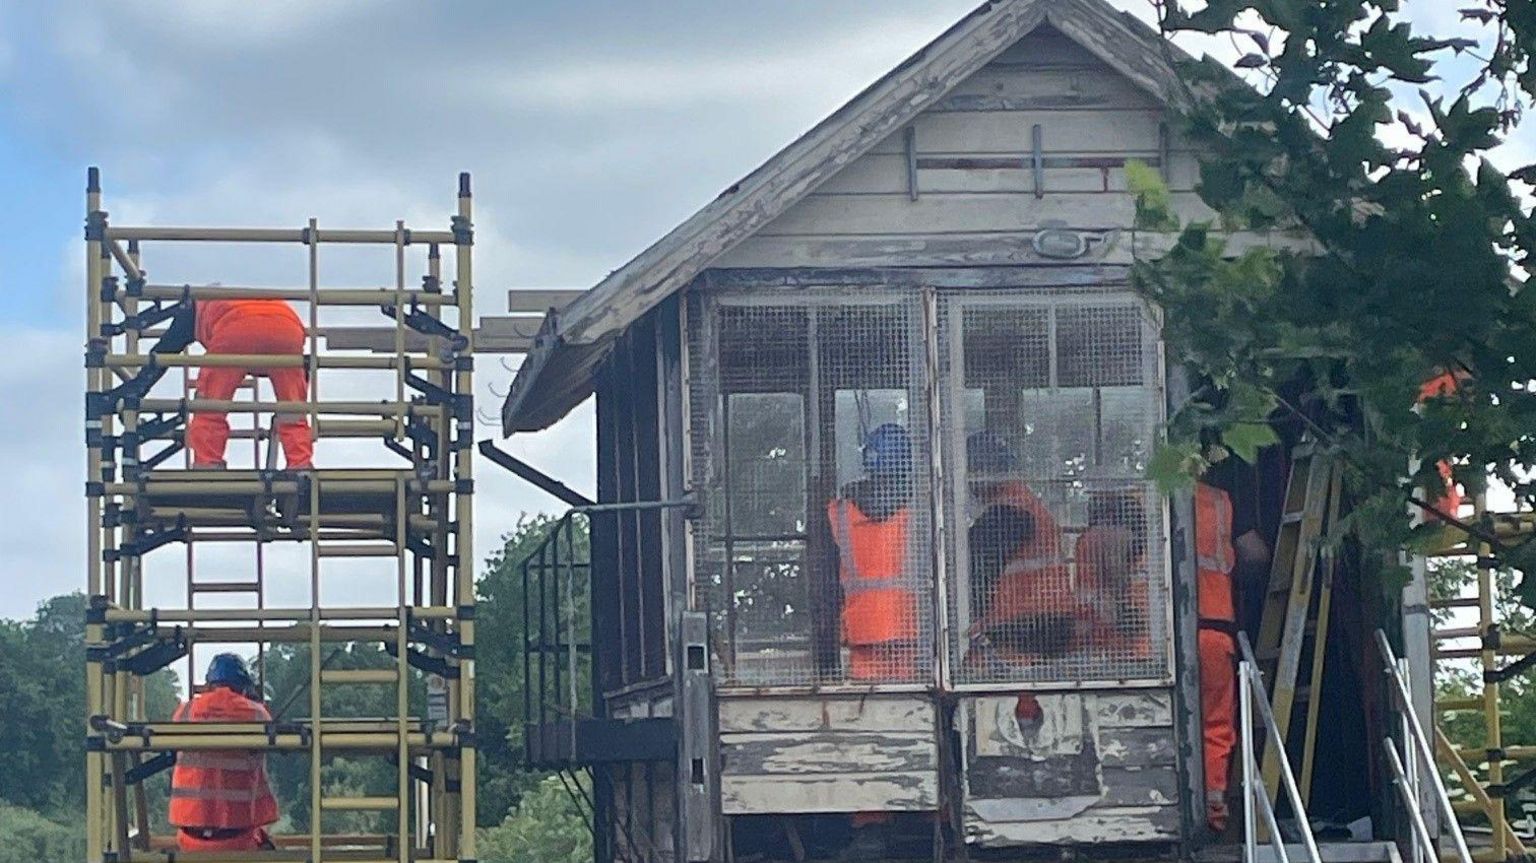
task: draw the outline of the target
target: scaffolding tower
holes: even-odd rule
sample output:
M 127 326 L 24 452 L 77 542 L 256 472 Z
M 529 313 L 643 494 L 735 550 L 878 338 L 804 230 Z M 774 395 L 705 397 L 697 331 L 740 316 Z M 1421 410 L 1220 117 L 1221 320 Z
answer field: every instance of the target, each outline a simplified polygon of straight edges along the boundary
M 1460 530 L 1448 529 L 1445 545 L 1434 552 L 1434 557 L 1471 560 L 1477 571 L 1470 592 L 1430 598 L 1435 609 L 1451 611 L 1455 624 L 1434 629 L 1432 647 L 1435 664 L 1473 660 L 1480 675 L 1476 692 L 1468 698 L 1435 697 L 1437 752 L 1460 794 L 1454 805 L 1462 820 L 1487 829 L 1486 843 L 1472 854 L 1479 863 L 1495 863 L 1528 857 L 1532 849 L 1512 827 L 1512 806 L 1522 788 L 1536 787 L 1536 741 L 1511 741 L 1504 736 L 1501 685 L 1518 676 L 1536 673 L 1536 640 L 1528 634 L 1510 632 L 1499 615 L 1499 588 L 1496 577 L 1497 566 L 1488 537 L 1510 547 L 1530 540 L 1536 532 L 1536 514 L 1528 512 L 1501 513 L 1489 511 L 1486 492 L 1473 496 L 1470 523 L 1481 528 L 1482 539 Z M 1481 719 L 1485 745 L 1479 749 L 1456 745 L 1442 729 L 1446 718 L 1453 713 L 1473 713 Z
M 447 229 L 336 230 L 309 224 L 289 229 L 121 227 L 109 223 L 96 167 L 88 172 L 86 211 L 87 594 L 87 863 L 151 859 L 428 861 L 475 858 L 473 472 L 471 187 L 468 173 L 459 177 L 457 208 Z M 240 855 L 178 852 L 174 835 L 153 835 L 143 782 L 173 765 L 179 751 L 253 750 L 309 759 L 308 834 L 275 836 L 278 850 Z M 263 723 L 189 723 L 146 714 L 144 677 L 190 656 L 196 645 L 235 645 L 253 654 L 279 644 L 308 645 L 308 691 L 277 694 L 308 698 L 308 718 Z M 307 349 L 301 357 L 151 354 L 152 346 L 181 305 L 204 299 L 287 300 L 307 319 Z M 144 261 L 161 243 L 286 246 L 307 256 L 307 286 L 269 288 L 150 283 Z M 310 383 L 306 402 L 262 401 L 257 376 L 232 400 L 201 399 L 189 370 L 178 397 L 163 397 L 134 382 L 137 371 L 157 364 L 165 369 L 303 367 Z M 245 423 L 231 434 L 255 452 L 251 469 L 198 470 L 176 464 L 191 413 L 225 413 Z M 275 470 L 276 418 L 305 415 L 315 438 L 333 443 L 365 467 L 328 467 L 323 443 L 314 471 Z M 322 276 L 322 252 L 345 245 L 393 252 L 394 285 L 368 288 L 333 287 Z M 322 767 L 335 757 L 389 759 L 392 786 L 333 797 L 322 782 Z M 322 694 L 338 687 L 390 687 L 395 710 L 383 717 L 326 716 Z M 216 543 L 253 547 L 255 574 L 247 580 L 196 577 L 195 552 Z M 276 572 L 265 553 L 277 543 L 308 554 L 308 605 L 274 606 L 268 596 L 280 583 L 290 594 L 304 585 L 303 566 Z M 388 668 L 328 669 L 321 652 L 350 643 L 380 645 L 393 657 Z M 391 812 L 395 827 L 388 834 L 352 835 L 326 830 L 327 816 L 340 812 Z M 364 356 L 335 349 L 360 336 L 393 349 Z M 375 315 L 382 310 L 388 327 L 331 325 L 332 317 Z M 328 566 L 351 560 L 345 589 L 324 589 Z M 228 594 L 242 607 L 210 607 L 193 599 Z M 185 583 L 185 603 L 151 602 Z M 420 283 L 406 275 L 425 250 Z M 452 255 L 452 279 L 445 282 L 443 257 Z

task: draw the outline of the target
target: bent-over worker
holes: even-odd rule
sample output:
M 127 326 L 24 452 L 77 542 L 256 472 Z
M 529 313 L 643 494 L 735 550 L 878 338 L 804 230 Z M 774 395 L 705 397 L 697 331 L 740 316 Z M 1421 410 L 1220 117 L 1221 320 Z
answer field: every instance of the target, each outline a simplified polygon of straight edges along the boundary
M 184 851 L 245 851 L 274 847 L 264 827 L 278 821 L 278 807 L 267 780 L 264 754 L 246 750 L 186 750 L 178 753 L 172 777 L 169 823 L 178 828 L 178 847 Z M 255 697 L 255 684 L 243 659 L 233 653 L 215 655 L 205 676 L 206 690 L 178 708 L 173 722 L 266 723 L 272 720 L 269 712 Z
M 967 472 L 971 495 L 980 512 L 968 529 L 971 589 L 975 614 L 968 634 L 990 646 L 992 655 L 1007 659 L 1057 658 L 1066 654 L 1088 633 L 1084 625 L 1087 609 L 1073 591 L 1071 573 L 1063 557 L 1062 530 L 1055 516 L 1026 483 L 1012 476 L 1017 466 L 1007 442 L 995 433 L 981 432 L 968 437 L 966 449 Z
M 187 300 L 152 350 L 153 354 L 180 353 L 196 340 L 209 355 L 248 355 L 303 356 L 306 334 L 304 323 L 285 301 L 268 299 Z M 264 366 L 254 362 L 247 367 L 208 365 L 199 369 L 195 393 L 198 399 L 222 401 L 231 399 L 247 374 L 269 377 L 278 401 L 302 402 L 308 399 L 308 379 L 302 366 Z M 187 444 L 193 455 L 193 468 L 224 468 L 224 457 L 230 430 L 227 414 L 222 412 L 195 412 L 187 425 Z M 313 446 L 308 422 L 303 414 L 278 415 L 275 426 L 289 471 L 311 469 Z M 141 391 L 147 391 L 164 372 L 163 366 L 141 371 Z

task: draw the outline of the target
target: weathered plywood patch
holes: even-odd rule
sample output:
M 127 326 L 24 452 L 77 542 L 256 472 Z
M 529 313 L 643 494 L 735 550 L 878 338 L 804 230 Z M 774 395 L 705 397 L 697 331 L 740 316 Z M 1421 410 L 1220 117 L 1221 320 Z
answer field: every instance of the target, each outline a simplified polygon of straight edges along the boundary
M 934 734 L 806 732 L 787 734 L 726 734 L 721 737 L 721 770 L 724 775 L 755 775 L 768 774 L 801 775 L 870 772 L 911 772 L 938 769 Z
M 722 776 L 722 811 L 726 814 L 833 813 L 869 811 L 930 811 L 938 807 L 938 775 L 932 771 L 919 773 L 851 773 L 838 776 L 768 777 Z
M 718 703 L 720 733 L 757 732 L 777 733 L 832 730 L 865 733 L 914 732 L 932 735 L 936 721 L 934 705 L 924 698 L 908 696 L 828 696 L 824 697 L 790 698 L 721 697 Z
M 1052 821 L 989 821 L 967 820 L 966 837 L 968 842 L 988 847 L 1030 845 L 1091 844 L 1163 841 L 1173 841 L 1179 837 L 1180 817 L 1176 807 L 1139 806 L 1107 808 L 1087 811 L 1070 818 Z

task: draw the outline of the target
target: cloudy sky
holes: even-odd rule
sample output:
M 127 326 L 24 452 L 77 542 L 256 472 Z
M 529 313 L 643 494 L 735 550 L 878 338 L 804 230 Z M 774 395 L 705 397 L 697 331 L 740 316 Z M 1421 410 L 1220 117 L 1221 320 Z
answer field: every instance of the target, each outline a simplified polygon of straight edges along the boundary
M 10 479 L 0 487 L 0 617 L 25 617 L 41 598 L 83 586 L 83 448 L 80 425 L 83 255 L 80 232 L 85 166 L 100 164 L 113 223 L 299 226 L 312 216 L 323 226 L 390 227 L 397 217 L 427 228 L 446 224 L 458 170 L 475 173 L 478 307 L 483 314 L 501 312 L 506 287 L 588 287 L 966 12 L 976 0 L 527 0 L 441 4 L 347 0 L 143 0 L 133 3 L 0 0 L 0 254 L 0 306 L 13 360 L 0 366 L 0 444 Z M 299 284 L 302 257 L 255 258 L 246 249 L 167 254 L 146 251 L 154 281 Z M 584 409 L 552 431 L 507 442 L 509 449 L 583 489 L 591 486 L 591 412 Z M 477 499 L 481 556 L 523 511 L 557 511 L 557 502 L 486 467 Z M 388 268 L 347 254 L 325 259 L 337 284 L 367 285 L 392 281 Z M 481 403 L 492 407 L 511 374 L 488 357 L 479 365 Z M 1440 0 L 1418 0 L 1420 19 L 1447 13 Z M 245 568 L 245 560 L 217 557 L 198 566 Z M 1145 0 L 1117 0 L 1116 5 L 1142 12 Z M 1529 131 L 1517 150 L 1533 150 Z

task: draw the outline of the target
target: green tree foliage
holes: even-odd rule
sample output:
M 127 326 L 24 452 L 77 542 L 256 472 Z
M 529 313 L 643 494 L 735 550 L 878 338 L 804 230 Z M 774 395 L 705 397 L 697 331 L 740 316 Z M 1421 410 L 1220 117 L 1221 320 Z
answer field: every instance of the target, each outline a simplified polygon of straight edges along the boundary
M 263 662 L 265 684 L 272 697 L 269 706 L 277 720 L 301 720 L 311 716 L 310 653 L 308 644 L 283 644 L 268 649 Z M 398 774 L 392 762 L 378 758 L 331 757 L 322 765 L 321 782 L 325 796 L 394 796 Z M 310 759 L 306 752 L 269 754 L 268 773 L 285 819 L 280 829 L 308 830 L 311 798 Z M 359 685 L 322 687 L 322 715 L 328 718 L 384 718 L 398 714 L 394 686 Z M 381 669 L 394 667 L 395 659 L 378 644 L 326 645 L 320 657 L 325 670 Z M 363 833 L 389 832 L 395 829 L 395 813 L 343 812 L 326 816 L 326 830 Z M 425 714 L 425 682 L 421 673 L 412 671 L 409 693 L 412 716 Z
M 1536 676 L 1526 674 L 1512 677 L 1500 685 L 1501 734 L 1503 745 L 1536 745 Z M 1536 638 L 1536 612 L 1520 604 L 1513 593 L 1517 575 L 1505 568 L 1492 573 L 1495 601 L 1494 611 L 1503 635 Z M 1437 699 L 1460 700 L 1482 696 L 1482 668 L 1476 659 L 1440 663 L 1437 667 Z M 1435 599 L 1473 595 L 1479 570 L 1470 560 L 1447 561 L 1431 570 L 1430 585 Z M 1440 727 L 1457 746 L 1473 750 L 1485 750 L 1487 742 L 1485 718 L 1481 711 L 1453 711 L 1440 717 Z M 1435 612 L 1437 626 L 1465 625 L 1468 611 L 1443 608 Z M 1512 664 L 1518 657 L 1502 656 L 1499 665 Z
M 529 774 L 524 767 L 522 718 L 524 710 L 523 667 L 525 635 L 522 562 L 537 550 L 558 520 L 548 515 L 523 516 L 504 540 L 503 547 L 487 561 L 485 573 L 477 584 L 477 721 L 480 742 L 479 803 L 480 827 L 497 826 L 518 804 L 519 799 L 538 784 L 543 774 Z M 589 558 L 589 541 L 585 519 L 574 521 L 569 547 L 562 541 L 561 552 L 585 563 Z M 579 627 L 577 637 L 585 639 L 590 618 L 583 600 L 581 606 L 568 610 Z M 579 680 L 577 689 L 584 694 L 590 688 L 587 680 Z M 585 598 L 584 587 L 574 591 Z
M 31 621 L 0 620 L 0 726 L 0 801 L 73 821 L 84 805 L 84 768 L 82 748 L 86 715 L 84 677 L 84 624 L 87 601 L 81 593 L 53 597 L 41 604 Z M 176 704 L 178 688 L 174 672 L 166 669 L 145 679 L 145 694 L 149 716 L 168 716 Z M 154 783 L 150 789 L 163 791 L 163 783 Z
M 516 809 L 496 826 L 482 830 L 479 838 L 478 853 L 486 863 L 524 863 L 529 860 L 544 863 L 587 863 L 594 858 L 591 831 L 559 777 L 546 776 L 523 795 Z
M 47 819 L 32 810 L 0 803 L 0 851 L 0 863 L 77 863 L 85 858 L 85 834 L 78 827 L 78 816 L 68 825 Z
M 1446 459 L 1469 490 L 1496 476 L 1527 509 L 1536 502 L 1536 294 L 1512 278 L 1536 253 L 1536 226 L 1521 195 L 1536 178 L 1536 164 L 1504 176 L 1486 156 L 1519 122 L 1524 104 L 1536 90 L 1530 59 L 1536 44 L 1536 7 L 1524 0 L 1467 0 L 1461 16 L 1484 31 L 1482 40 L 1416 33 L 1394 0 L 1313 3 L 1300 0 L 1164 0 L 1158 4 L 1167 35 L 1218 34 L 1249 50 L 1235 65 L 1250 87 L 1216 61 L 1180 62 L 1182 131 L 1202 153 L 1199 194 L 1222 216 L 1216 223 L 1187 223 L 1166 255 L 1138 262 L 1133 279 L 1141 291 L 1165 310 L 1170 353 L 1208 383 L 1170 421 L 1169 449 L 1156 463 L 1163 477 L 1196 473 L 1224 450 L 1246 455 L 1269 441 L 1264 422 L 1277 414 L 1305 425 L 1324 450 L 1342 462 L 1354 510 L 1342 526 L 1377 560 L 1415 541 L 1408 506 L 1436 501 L 1441 483 L 1435 465 Z M 1236 226 L 1287 230 L 1311 242 L 1305 251 L 1228 250 L 1220 232 Z M 1526 604 L 1536 605 L 1536 544 L 1495 543 L 1495 555 L 1525 576 L 1519 588 Z M 1415 409 L 1421 384 L 1442 369 L 1466 376 L 1457 390 Z M 1166 199 L 1143 189 L 1142 224 L 1158 231 L 1170 226 Z M 1434 80 L 1438 96 L 1418 91 Z

